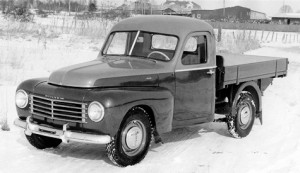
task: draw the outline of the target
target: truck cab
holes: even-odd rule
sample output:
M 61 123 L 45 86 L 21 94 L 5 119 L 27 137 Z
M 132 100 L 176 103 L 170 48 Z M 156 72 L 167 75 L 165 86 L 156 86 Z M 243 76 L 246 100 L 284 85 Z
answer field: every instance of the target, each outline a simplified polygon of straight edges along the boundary
M 14 121 L 16 125 L 25 129 L 25 136 L 32 145 L 40 149 L 58 146 L 62 142 L 73 141 L 106 145 L 107 154 L 110 160 L 117 165 L 122 166 L 133 165 L 139 162 L 146 156 L 152 139 L 156 142 L 162 141 L 160 135 L 177 128 L 215 121 L 227 122 L 229 132 L 232 136 L 238 138 L 245 137 L 250 133 L 255 118 L 262 120 L 261 95 L 275 77 L 286 77 L 288 60 L 284 58 L 265 57 L 234 55 L 216 55 L 215 40 L 213 28 L 205 22 L 195 19 L 185 17 L 165 16 L 141 16 L 123 20 L 114 26 L 109 33 L 97 58 L 92 61 L 71 66 L 56 70 L 47 78 L 31 79 L 23 82 L 18 86 L 16 94 L 16 106 L 19 118 Z M 224 118 L 215 120 L 215 113 L 222 114 Z

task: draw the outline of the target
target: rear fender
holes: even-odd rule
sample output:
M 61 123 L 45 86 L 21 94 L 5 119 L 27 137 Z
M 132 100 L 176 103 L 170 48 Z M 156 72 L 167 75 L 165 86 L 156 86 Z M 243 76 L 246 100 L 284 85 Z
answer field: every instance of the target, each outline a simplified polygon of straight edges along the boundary
M 256 117 L 260 119 L 260 120 L 262 124 L 262 98 L 261 100 L 262 93 L 259 87 L 256 82 L 252 81 L 248 82 L 246 82 L 239 85 L 235 87 L 233 87 L 230 101 L 231 103 L 230 105 L 234 105 L 236 103 L 233 103 L 235 99 L 236 101 L 237 99 L 237 98 L 242 91 L 248 91 L 252 93 L 255 102 L 257 107 L 256 108 Z

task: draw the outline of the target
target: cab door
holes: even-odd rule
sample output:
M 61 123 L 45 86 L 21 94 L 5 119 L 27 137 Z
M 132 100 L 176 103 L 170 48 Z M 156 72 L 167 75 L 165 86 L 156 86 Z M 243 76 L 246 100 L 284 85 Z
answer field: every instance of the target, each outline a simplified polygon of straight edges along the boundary
M 197 124 L 212 121 L 214 117 L 215 91 L 215 72 L 216 70 L 215 53 L 212 46 L 214 46 L 211 34 L 206 32 L 200 33 L 194 33 L 188 36 L 184 43 L 182 52 L 180 53 L 181 57 L 179 57 L 176 67 L 175 72 L 175 79 L 176 89 L 174 111 L 174 115 L 173 126 L 181 126 Z

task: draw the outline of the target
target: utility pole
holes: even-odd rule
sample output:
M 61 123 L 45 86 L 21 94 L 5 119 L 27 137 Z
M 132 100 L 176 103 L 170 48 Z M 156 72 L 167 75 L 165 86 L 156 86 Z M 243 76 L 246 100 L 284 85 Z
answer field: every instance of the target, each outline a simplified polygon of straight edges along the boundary
M 71 5 L 70 7 L 71 3 L 71 0 L 69 0 L 69 5 L 68 3 L 69 7 L 69 14 L 70 16 L 71 9 Z
M 223 15 L 225 19 L 225 0 L 223 0 Z
M 151 16 L 153 12 L 152 9 L 152 2 L 150 0 L 150 6 Z

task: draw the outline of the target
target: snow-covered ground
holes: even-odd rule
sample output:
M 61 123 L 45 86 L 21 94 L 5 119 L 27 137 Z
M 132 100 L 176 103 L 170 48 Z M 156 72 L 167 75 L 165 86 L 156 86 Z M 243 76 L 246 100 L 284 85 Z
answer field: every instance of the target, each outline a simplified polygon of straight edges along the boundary
M 140 163 L 134 166 L 123 168 L 113 166 L 106 156 L 104 147 L 96 145 L 76 143 L 72 143 L 68 145 L 64 144 L 55 149 L 38 150 L 34 148 L 26 141 L 23 131 L 17 128 L 12 125 L 13 119 L 17 117 L 14 106 L 14 93 L 15 87 L 6 87 L 5 93 L 7 97 L 8 119 L 11 131 L 0 131 L 1 142 L 0 143 L 0 172 L 6 173 L 13 172 L 85 172 L 205 172 L 232 172 L 230 173 L 250 172 L 257 173 L 276 172 L 280 173 L 285 172 L 295 173 L 300 171 L 299 159 L 300 155 L 300 102 L 299 98 L 300 94 L 300 49 L 299 45 L 289 46 L 267 46 L 250 52 L 248 54 L 288 57 L 290 62 L 288 77 L 280 79 L 275 79 L 273 83 L 266 91 L 263 98 L 263 113 L 264 123 L 262 127 L 257 122 L 249 136 L 243 139 L 237 139 L 231 138 L 227 132 L 225 124 L 214 123 L 204 124 L 197 127 L 190 127 L 179 129 L 167 134 L 163 134 L 164 145 L 153 144 L 146 158 Z
M 41 76 L 48 76 L 50 72 L 62 66 L 90 60 L 96 57 L 103 40 L 92 42 L 83 38 L 75 38 L 63 35 L 56 39 L 48 39 L 38 42 L 36 38 L 9 38 L 0 36 L 0 113 L 0 120 L 4 113 L 7 114 L 10 131 L 0 131 L 0 173 L 9 173 L 13 172 L 32 173 L 49 172 L 53 173 L 70 172 L 131 172 L 185 172 L 217 173 L 222 172 L 229 173 L 300 173 L 300 99 L 300 44 L 283 44 L 279 42 L 264 43 L 262 48 L 247 52 L 247 54 L 270 56 L 288 57 L 290 62 L 288 74 L 286 78 L 275 79 L 273 83 L 265 92 L 263 98 L 263 123 L 262 127 L 257 121 L 249 136 L 242 139 L 234 139 L 228 134 L 226 125 L 221 123 L 209 123 L 194 127 L 189 127 L 177 129 L 170 133 L 161 135 L 165 144 L 152 144 L 147 156 L 140 164 L 123 168 L 116 167 L 107 158 L 104 146 L 76 143 L 62 144 L 56 149 L 37 150 L 28 143 L 22 130 L 13 125 L 13 120 L 17 117 L 14 102 L 14 94 L 17 84 L 24 79 Z M 9 53 L 15 60 L 5 59 Z

